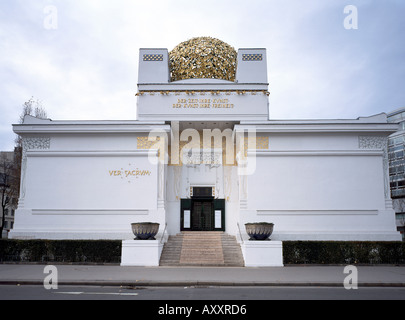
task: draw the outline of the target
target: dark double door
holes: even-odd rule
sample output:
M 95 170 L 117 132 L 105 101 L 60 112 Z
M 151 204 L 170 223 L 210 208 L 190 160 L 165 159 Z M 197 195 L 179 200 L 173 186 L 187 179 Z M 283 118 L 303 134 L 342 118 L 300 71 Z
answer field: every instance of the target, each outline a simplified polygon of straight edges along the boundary
M 181 231 L 225 231 L 225 201 L 221 199 L 183 199 L 181 202 Z
M 191 229 L 194 231 L 212 231 L 214 227 L 214 218 L 213 201 L 207 200 L 203 200 L 199 201 L 197 200 L 192 201 L 191 220 Z

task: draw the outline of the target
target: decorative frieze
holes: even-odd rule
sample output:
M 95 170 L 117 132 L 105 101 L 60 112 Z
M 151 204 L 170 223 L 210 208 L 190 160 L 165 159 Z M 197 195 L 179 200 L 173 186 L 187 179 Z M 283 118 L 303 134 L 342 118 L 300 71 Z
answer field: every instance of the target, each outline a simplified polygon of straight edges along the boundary
M 387 141 L 388 141 L 387 137 L 379 136 L 359 136 L 359 148 L 362 149 L 376 149 L 387 150 Z
M 242 60 L 245 61 L 262 61 L 263 59 L 263 55 L 261 54 L 243 54 L 242 56 Z
M 154 148 L 153 147 L 157 148 L 156 144 L 160 142 L 160 137 L 156 137 L 156 141 L 153 141 L 148 138 L 150 137 L 138 137 L 137 140 L 137 149 L 145 150 L 149 150 Z
M 257 150 L 268 150 L 269 148 L 269 137 L 263 136 L 257 136 L 253 137 L 244 137 L 243 155 L 242 153 L 241 156 L 245 158 L 247 157 L 247 152 L 250 148 L 255 146 L 256 151 Z
M 51 139 L 50 138 L 40 137 L 37 137 L 33 138 L 24 138 L 23 141 L 23 150 L 25 151 L 32 150 L 49 149 L 50 147 L 50 143 Z
M 201 152 L 195 152 L 191 151 L 187 152 L 184 152 L 183 157 L 183 164 L 188 165 L 207 164 L 213 166 L 218 166 L 222 164 L 222 150 L 219 152 L 210 152 L 210 150 L 204 152 L 204 150 L 199 151 Z
M 163 54 L 144 54 L 143 57 L 143 61 L 163 61 Z
M 270 92 L 266 90 L 251 90 L 247 89 L 245 90 L 142 90 L 137 93 L 136 92 L 136 96 L 148 96 L 146 95 L 153 96 L 157 95 L 168 96 L 190 96 L 199 95 L 203 96 L 208 95 L 214 96 L 223 95 L 230 96 L 259 95 L 263 95 L 270 96 Z
M 33 150 L 45 150 L 50 149 L 51 138 L 47 137 L 31 137 L 29 138 L 23 138 L 22 142 L 23 150 L 22 154 L 21 177 L 21 189 L 19 203 L 19 207 L 22 208 L 26 194 L 26 189 L 25 180 L 26 176 L 27 156 L 27 152 Z
M 384 136 L 359 136 L 359 149 L 377 149 L 383 151 L 383 163 L 384 181 L 384 185 L 385 199 L 388 200 L 390 199 L 389 169 L 388 148 L 388 138 Z M 389 203 L 392 201 L 386 201 L 386 208 L 392 205 Z

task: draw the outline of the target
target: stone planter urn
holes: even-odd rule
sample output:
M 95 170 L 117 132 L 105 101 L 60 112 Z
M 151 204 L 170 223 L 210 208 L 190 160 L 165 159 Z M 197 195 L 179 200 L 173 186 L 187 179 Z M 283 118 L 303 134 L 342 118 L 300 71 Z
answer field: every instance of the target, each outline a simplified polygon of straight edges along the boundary
M 250 238 L 249 240 L 256 241 L 261 241 L 268 240 L 271 235 L 273 232 L 274 224 L 272 223 L 260 222 L 256 223 L 249 223 L 245 224 L 246 231 Z
M 136 237 L 135 240 L 156 240 L 155 237 L 159 230 L 160 223 L 144 222 L 140 222 L 142 223 L 133 223 L 131 224 L 133 233 Z

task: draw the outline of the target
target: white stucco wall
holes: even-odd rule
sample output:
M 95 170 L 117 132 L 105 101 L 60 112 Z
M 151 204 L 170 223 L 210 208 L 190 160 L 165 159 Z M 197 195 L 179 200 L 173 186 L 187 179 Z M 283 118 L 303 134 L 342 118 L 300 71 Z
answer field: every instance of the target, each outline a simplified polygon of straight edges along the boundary
M 384 151 L 379 149 L 359 149 L 359 134 L 307 134 L 300 135 L 296 134 L 279 135 L 270 135 L 270 150 L 258 150 L 255 154 L 249 151 L 249 160 L 255 164 L 256 169 L 253 174 L 247 177 L 247 208 L 240 212 L 241 223 L 266 221 L 275 223 L 274 240 L 399 240 L 395 225 L 395 214 L 390 206 L 391 200 L 386 197 L 384 185 L 385 184 Z
M 137 137 L 146 136 L 148 132 L 116 132 L 123 129 L 121 125 L 108 124 L 115 127 L 114 133 L 81 132 L 77 133 L 57 132 L 57 123 L 52 132 L 33 135 L 24 134 L 25 146 L 22 169 L 21 190 L 19 205 L 16 215 L 15 227 L 10 236 L 14 238 L 86 239 L 132 239 L 131 223 L 149 221 L 161 223 L 161 233 L 165 226 L 165 217 L 164 208 L 158 204 L 160 186 L 162 178 L 160 171 L 165 169 L 157 164 L 157 151 L 141 150 L 137 148 Z M 88 129 L 96 130 L 100 123 L 93 123 Z M 132 123 L 132 131 L 136 131 L 137 125 Z M 78 126 L 70 126 L 70 131 Z

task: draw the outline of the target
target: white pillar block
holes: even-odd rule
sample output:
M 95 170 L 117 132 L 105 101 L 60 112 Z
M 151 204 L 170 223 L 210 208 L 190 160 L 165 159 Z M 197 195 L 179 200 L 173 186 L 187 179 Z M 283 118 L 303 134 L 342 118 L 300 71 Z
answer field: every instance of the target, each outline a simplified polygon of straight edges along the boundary
M 244 257 L 246 267 L 284 267 L 283 262 L 282 241 L 246 241 L 242 245 L 242 250 Z
M 121 266 L 159 266 L 160 258 L 163 248 L 163 244 L 158 240 L 126 240 L 122 242 Z

